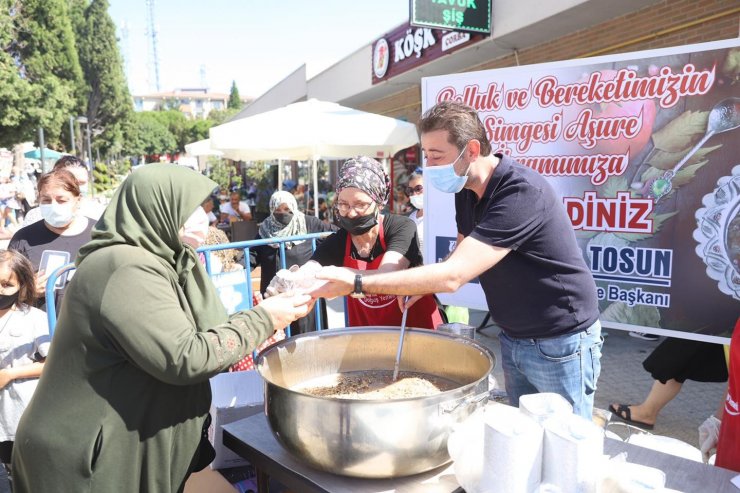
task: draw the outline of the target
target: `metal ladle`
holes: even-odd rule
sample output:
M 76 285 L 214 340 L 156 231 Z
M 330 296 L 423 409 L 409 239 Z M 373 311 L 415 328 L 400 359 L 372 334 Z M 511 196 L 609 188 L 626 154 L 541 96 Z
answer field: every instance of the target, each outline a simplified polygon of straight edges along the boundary
M 631 189 L 643 191 L 643 195 L 652 196 L 656 202 L 672 190 L 671 182 L 679 170 L 713 135 L 740 127 L 740 97 L 731 97 L 718 102 L 709 113 L 706 133 L 700 140 L 672 169 L 668 170 L 660 177 L 654 178 L 645 183 L 639 181 L 632 183 Z
M 404 298 L 404 309 L 402 317 L 400 338 L 399 340 L 392 379 L 393 383 L 397 380 L 399 371 L 400 360 L 402 352 L 404 340 L 406 326 L 406 322 L 408 313 L 408 308 L 407 304 L 409 299 L 409 295 Z

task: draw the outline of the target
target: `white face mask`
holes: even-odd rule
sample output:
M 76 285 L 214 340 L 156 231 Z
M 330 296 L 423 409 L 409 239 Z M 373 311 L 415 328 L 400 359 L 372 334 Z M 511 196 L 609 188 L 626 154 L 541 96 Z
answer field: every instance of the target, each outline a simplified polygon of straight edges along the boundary
M 422 194 L 418 194 L 410 197 L 409 200 L 412 206 L 418 210 L 422 210 L 423 208 L 423 201 L 424 195 Z
M 209 221 L 207 214 L 203 208 L 200 205 L 185 222 L 181 229 L 180 239 L 184 243 L 196 248 L 200 247 L 205 242 L 208 232 Z
M 463 189 L 468 179 L 468 174 L 472 163 L 469 163 L 466 171 L 463 176 L 458 176 L 455 171 L 454 166 L 464 153 L 467 147 L 467 144 L 452 163 L 446 165 L 430 166 L 425 166 L 424 171 L 425 176 L 429 177 L 430 181 L 435 188 L 444 193 L 458 193 Z
M 70 202 L 63 204 L 54 203 L 50 204 L 41 204 L 39 208 L 41 215 L 45 222 L 53 227 L 60 228 L 67 226 L 74 220 L 75 214 L 74 207 L 76 203 Z

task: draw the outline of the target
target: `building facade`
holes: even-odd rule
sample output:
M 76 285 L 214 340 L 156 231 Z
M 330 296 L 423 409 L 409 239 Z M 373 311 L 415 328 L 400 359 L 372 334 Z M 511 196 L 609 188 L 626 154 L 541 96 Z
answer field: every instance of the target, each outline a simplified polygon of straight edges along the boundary
M 297 71 L 255 100 L 255 107 L 247 106 L 237 117 L 244 117 L 310 98 L 334 102 L 357 109 L 413 122 L 421 116 L 421 81 L 423 77 L 518 66 L 525 70 L 527 65 L 564 60 L 630 52 L 736 38 L 740 33 L 740 3 L 734 0 L 562 0 L 492 0 L 492 32 L 490 36 L 425 29 L 404 24 L 387 33 L 380 33 L 377 39 L 357 50 L 304 83 L 294 80 L 305 71 Z M 411 149 L 393 156 L 391 170 L 396 184 L 421 161 L 419 149 Z M 330 174 L 335 174 L 335 164 Z
M 206 88 L 185 88 L 172 91 L 138 95 L 133 96 L 135 111 L 152 111 L 165 108 L 178 110 L 191 119 L 207 118 L 209 113 L 214 110 L 222 110 L 226 108 L 229 94 L 211 92 Z

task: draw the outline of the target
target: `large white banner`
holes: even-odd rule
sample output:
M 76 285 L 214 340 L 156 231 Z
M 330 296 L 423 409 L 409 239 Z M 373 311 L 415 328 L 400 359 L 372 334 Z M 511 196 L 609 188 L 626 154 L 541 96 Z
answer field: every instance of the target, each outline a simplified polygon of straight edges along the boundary
M 740 97 L 740 40 L 731 40 L 602 57 L 424 78 L 422 82 L 422 111 L 444 100 L 458 100 L 476 108 L 496 152 L 507 154 L 544 174 L 562 197 L 586 261 L 596 279 L 603 325 L 609 327 L 725 343 L 740 313 Z M 454 197 L 437 191 L 425 182 L 425 259 L 429 262 L 441 261 L 456 245 Z M 439 296 L 444 303 L 488 310 L 480 285 L 472 282 L 453 294 Z

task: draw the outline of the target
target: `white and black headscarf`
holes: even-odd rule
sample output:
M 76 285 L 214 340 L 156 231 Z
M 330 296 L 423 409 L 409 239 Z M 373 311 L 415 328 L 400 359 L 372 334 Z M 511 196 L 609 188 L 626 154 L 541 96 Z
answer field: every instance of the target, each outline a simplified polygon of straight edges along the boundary
M 261 224 L 259 228 L 259 233 L 262 238 L 280 238 L 292 236 L 303 235 L 307 233 L 306 221 L 304 213 L 299 210 L 297 204 L 295 197 L 290 193 L 286 191 L 275 191 L 271 197 L 269 202 L 270 214 Z M 281 204 L 286 204 L 293 215 L 291 222 L 286 226 L 276 220 L 273 214 Z M 289 250 L 293 245 L 302 243 L 304 240 L 284 243 Z M 275 243 L 270 245 L 274 248 L 278 248 L 279 244 Z

